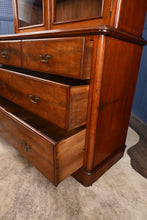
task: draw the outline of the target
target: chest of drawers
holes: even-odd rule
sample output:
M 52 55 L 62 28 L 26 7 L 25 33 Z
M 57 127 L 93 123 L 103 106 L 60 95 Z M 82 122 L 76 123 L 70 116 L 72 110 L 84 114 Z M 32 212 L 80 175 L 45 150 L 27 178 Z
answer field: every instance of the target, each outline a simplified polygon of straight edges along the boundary
M 119 1 L 114 0 L 112 6 L 110 24 L 108 25 L 108 19 L 101 19 L 102 23 L 106 21 L 107 25 L 89 26 L 89 21 L 85 21 L 88 27 L 62 29 L 10 35 L 0 37 L 0 134 L 5 138 L 28 160 L 56 186 L 67 177 L 71 175 L 84 185 L 89 186 L 95 181 L 109 168 L 122 157 L 125 149 L 125 142 L 139 67 L 142 51 L 142 47 L 147 43 L 141 37 L 131 33 L 126 32 L 111 25 L 113 18 L 115 26 L 118 11 Z M 104 8 L 108 11 L 107 4 L 110 9 L 110 1 L 106 0 Z M 64 25 L 57 22 L 59 26 Z

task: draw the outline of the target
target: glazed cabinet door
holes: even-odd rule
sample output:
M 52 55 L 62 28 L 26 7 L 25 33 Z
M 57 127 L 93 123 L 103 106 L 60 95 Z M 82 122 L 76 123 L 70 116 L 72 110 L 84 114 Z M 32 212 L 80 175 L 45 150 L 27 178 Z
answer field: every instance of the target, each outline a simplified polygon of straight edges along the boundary
M 99 25 L 110 25 L 113 21 L 112 17 L 114 18 L 116 4 L 117 0 L 13 0 L 14 18 L 15 33 L 32 32 L 37 31 L 41 31 L 49 29 L 59 29 L 89 27 Z
M 86 27 L 103 24 L 109 24 L 111 15 L 111 11 L 113 3 L 113 0 L 51 0 L 50 2 L 52 10 L 51 15 L 52 13 L 52 18 L 51 16 L 52 22 L 51 27 L 52 29 L 63 28 L 75 28 Z
M 15 30 L 16 34 L 18 32 L 23 32 L 36 31 L 48 29 L 48 17 L 49 11 L 48 4 L 48 0 L 13 0 L 14 18 Z
M 101 17 L 103 12 L 103 1 L 101 0 L 92 0 L 94 1 L 88 0 L 55 0 L 54 3 L 54 21 L 57 22 L 68 22 L 80 20 L 85 19 L 90 19 L 96 17 Z
M 26 0 L 27 1 L 21 0 L 17 0 L 18 19 L 18 27 L 22 28 L 34 25 L 39 25 L 43 24 L 43 1 Z

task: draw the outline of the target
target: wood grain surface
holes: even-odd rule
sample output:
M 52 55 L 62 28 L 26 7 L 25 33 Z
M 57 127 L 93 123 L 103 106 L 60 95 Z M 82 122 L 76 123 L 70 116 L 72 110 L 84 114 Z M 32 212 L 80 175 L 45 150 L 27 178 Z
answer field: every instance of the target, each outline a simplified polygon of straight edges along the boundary
M 126 32 L 132 33 L 133 35 L 140 36 L 142 35 L 143 28 L 144 26 L 144 22 L 147 10 L 147 1 L 145 0 L 139 0 L 141 1 L 135 0 L 131 1 L 127 0 L 123 0 L 122 7 L 122 9 L 120 13 L 119 28 Z
M 83 163 L 83 156 L 85 141 L 85 129 L 75 131 L 71 133 L 67 133 L 62 135 L 61 136 L 59 128 L 59 137 L 62 139 L 57 138 L 54 140 L 37 130 L 34 125 L 36 124 L 35 119 L 35 115 L 30 114 L 26 111 L 12 103 L 0 97 L 0 105 L 1 103 L 0 112 L 0 134 L 11 144 L 27 159 L 50 180 L 53 184 L 58 185 L 61 181 L 81 167 Z M 55 136 L 58 136 L 58 128 L 48 124 L 47 129 L 50 134 L 54 133 Z M 40 120 L 40 126 L 37 121 L 37 126 L 41 127 L 42 132 L 45 129 L 43 125 L 43 121 Z M 25 149 L 27 144 L 30 148 L 27 152 Z M 24 121 L 16 116 L 20 114 Z M 29 124 L 27 123 L 29 120 Z
M 20 67 L 21 65 L 21 44 L 19 40 L 16 40 L 12 41 L 1 41 L 0 44 L 0 63 L 3 64 L 15 66 Z
M 71 38 L 55 39 L 33 40 L 26 40 L 22 41 L 22 54 L 23 60 L 22 67 L 28 69 L 40 71 L 48 73 L 75 78 L 81 79 L 85 79 L 90 78 L 90 68 L 89 68 L 84 71 L 84 75 L 83 76 L 83 71 L 84 67 L 83 64 L 84 60 L 85 40 L 85 38 L 80 37 L 82 38 Z M 87 50 L 88 55 L 89 63 L 92 62 L 92 52 Z M 51 57 L 48 59 L 43 58 L 43 62 L 40 56 L 43 55 L 47 55 Z M 92 50 L 92 45 L 89 45 L 91 48 Z
M 59 83 L 55 81 L 51 81 L 35 77 L 4 69 L 0 68 L 0 95 L 17 104 L 39 116 L 51 122 L 64 129 L 71 130 L 82 125 L 86 124 L 88 100 L 89 85 L 82 85 L 78 86 L 74 85 L 73 86 L 65 83 Z
M 28 39 L 34 39 L 51 38 L 58 38 L 73 37 L 77 36 L 79 37 L 83 36 L 102 35 L 108 36 L 125 41 L 130 42 L 141 45 L 146 45 L 147 43 L 142 37 L 136 36 L 129 33 L 108 25 L 100 25 L 98 26 L 82 27 L 78 28 L 62 29 L 51 30 L 45 31 L 36 32 L 15 34 L 7 35 L 1 35 L 0 37 L 0 41 L 5 40 L 9 40 Z
M 118 149 L 125 145 L 125 141 L 130 117 L 133 100 L 136 84 L 139 68 L 142 51 L 142 47 L 115 39 L 107 38 L 106 50 L 105 55 L 103 75 L 102 79 L 101 96 L 99 108 L 99 112 L 97 124 L 95 153 L 93 167 L 95 167 L 112 154 Z

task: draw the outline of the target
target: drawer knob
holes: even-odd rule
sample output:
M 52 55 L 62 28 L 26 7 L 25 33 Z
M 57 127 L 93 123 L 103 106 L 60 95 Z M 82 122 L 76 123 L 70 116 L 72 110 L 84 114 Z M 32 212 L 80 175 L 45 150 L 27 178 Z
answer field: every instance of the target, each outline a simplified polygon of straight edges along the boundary
M 48 63 L 50 61 L 48 60 L 52 58 L 51 55 L 43 54 L 44 55 L 40 55 L 40 61 L 43 63 Z
M 29 95 L 30 99 L 31 102 L 35 104 L 37 104 L 40 100 L 40 98 L 35 95 L 31 95 L 33 94 Z
M 8 56 L 8 55 L 7 51 L 2 51 L 1 54 L 2 59 L 3 58 L 7 58 Z
M 30 151 L 32 148 L 24 141 L 22 141 L 21 144 L 22 149 L 26 152 Z

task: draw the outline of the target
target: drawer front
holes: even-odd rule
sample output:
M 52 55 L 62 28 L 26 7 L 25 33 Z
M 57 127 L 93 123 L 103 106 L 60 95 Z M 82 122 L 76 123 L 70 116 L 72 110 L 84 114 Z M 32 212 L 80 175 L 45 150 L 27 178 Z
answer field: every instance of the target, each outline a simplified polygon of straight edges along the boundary
M 63 84 L 45 80 L 11 71 L 3 69 L 0 69 L 0 95 L 17 104 L 39 116 L 55 124 L 60 127 L 65 129 L 70 130 L 83 125 L 86 124 L 87 111 L 88 101 L 88 97 L 89 85 L 75 86 L 71 86 Z
M 93 42 L 91 41 L 86 42 L 84 37 L 80 37 L 82 38 L 73 38 L 55 39 L 33 40 L 26 40 L 22 41 L 23 68 L 26 68 L 43 72 L 69 77 L 80 79 L 89 79 L 90 77 L 91 66 L 92 58 L 92 52 Z
M 0 63 L 2 64 L 16 66 L 20 67 L 21 65 L 21 50 L 20 41 L 0 41 Z
M 57 185 L 64 179 L 73 173 L 80 168 L 83 164 L 83 156 L 85 141 L 85 134 L 86 130 L 81 130 L 69 137 L 63 139 L 63 140 L 55 142 L 55 141 L 45 136 L 41 133 L 12 114 L 6 111 L 4 108 L 0 107 L 0 135 L 7 139 L 7 141 L 11 144 L 29 161 L 45 176 L 55 185 Z
M 14 118 L 9 115 L 0 108 L 0 135 L 1 135 L 11 144 L 29 161 L 39 170 L 52 182 L 54 182 L 54 175 L 53 156 L 53 150 L 52 145 L 40 137 L 28 128 L 24 126 L 20 123 Z

